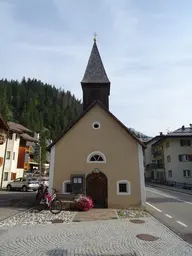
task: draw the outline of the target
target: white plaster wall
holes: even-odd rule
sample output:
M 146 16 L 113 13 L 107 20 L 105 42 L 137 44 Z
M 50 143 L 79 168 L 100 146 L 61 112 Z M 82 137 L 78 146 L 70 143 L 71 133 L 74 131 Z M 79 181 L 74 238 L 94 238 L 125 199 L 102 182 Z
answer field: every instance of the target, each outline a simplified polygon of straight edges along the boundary
M 5 142 L 3 145 L 0 145 L 0 157 L 4 158 L 5 153 L 6 141 Z M 0 183 L 1 185 L 1 180 L 3 168 L 3 163 L 0 167 Z M 3 132 L 2 130 L 1 132 Z M 5 162 L 5 159 L 4 160 Z
M 140 181 L 141 198 L 141 204 L 144 205 L 145 205 L 146 201 L 146 193 L 145 188 L 144 173 L 143 157 L 143 150 L 142 146 L 138 143 L 138 153 L 139 165 Z

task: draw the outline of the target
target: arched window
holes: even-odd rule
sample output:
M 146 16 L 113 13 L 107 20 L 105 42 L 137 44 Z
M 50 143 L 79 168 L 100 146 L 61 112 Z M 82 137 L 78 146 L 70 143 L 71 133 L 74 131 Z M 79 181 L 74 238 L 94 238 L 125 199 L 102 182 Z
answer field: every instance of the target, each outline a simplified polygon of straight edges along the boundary
M 117 182 L 117 195 L 130 195 L 131 193 L 131 186 L 129 181 L 125 180 L 121 180 Z
M 106 158 L 105 156 L 102 152 L 96 151 L 94 152 L 93 152 L 90 154 L 89 155 L 87 158 L 87 162 L 90 163 L 106 163 Z

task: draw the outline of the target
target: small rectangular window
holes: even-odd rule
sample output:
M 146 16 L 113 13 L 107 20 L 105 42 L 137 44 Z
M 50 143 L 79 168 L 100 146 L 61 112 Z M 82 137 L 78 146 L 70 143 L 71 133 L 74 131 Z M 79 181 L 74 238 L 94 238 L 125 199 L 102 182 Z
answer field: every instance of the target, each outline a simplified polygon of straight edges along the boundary
M 13 134 L 11 133 L 8 134 L 8 139 L 11 140 L 12 140 L 13 136 Z
M 172 170 L 169 170 L 168 173 L 168 177 L 171 178 L 172 176 Z
M 15 160 L 15 152 L 13 152 L 13 160 Z
M 11 173 L 11 180 L 15 180 L 16 178 L 16 173 Z
M 66 191 L 64 192 L 68 193 L 71 193 L 72 191 L 72 187 L 71 183 L 67 183 L 66 186 Z
M 4 172 L 3 180 L 6 181 L 8 181 L 8 172 Z
M 184 154 L 177 156 L 179 157 L 179 161 L 183 162 L 192 161 L 192 155 Z
M 191 144 L 191 143 L 190 139 L 180 139 L 180 146 L 190 146 Z
M 119 192 L 121 193 L 124 192 L 122 193 L 127 193 L 128 192 L 127 189 L 127 184 L 125 183 L 120 183 L 119 186 Z
M 171 162 L 171 155 L 168 155 L 167 158 L 167 162 Z
M 11 151 L 7 151 L 6 154 L 6 159 L 10 159 L 11 155 Z
M 183 176 L 186 178 L 190 178 L 191 176 L 191 170 L 183 170 Z

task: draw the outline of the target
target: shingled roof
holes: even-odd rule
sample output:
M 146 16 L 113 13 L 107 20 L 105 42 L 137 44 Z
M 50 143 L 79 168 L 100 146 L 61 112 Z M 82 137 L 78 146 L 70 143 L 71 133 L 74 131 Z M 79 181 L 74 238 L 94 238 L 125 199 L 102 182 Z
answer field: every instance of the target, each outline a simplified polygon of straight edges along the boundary
M 20 124 L 12 122 L 7 122 L 8 125 L 10 130 L 17 133 L 21 133 L 25 132 L 30 133 L 32 134 L 33 132 L 29 129 Z
M 86 83 L 110 83 L 110 82 L 108 78 L 102 62 L 97 46 L 96 41 L 94 41 L 94 42 L 90 56 L 88 62 L 84 76 L 81 82 L 81 83 L 85 84 Z

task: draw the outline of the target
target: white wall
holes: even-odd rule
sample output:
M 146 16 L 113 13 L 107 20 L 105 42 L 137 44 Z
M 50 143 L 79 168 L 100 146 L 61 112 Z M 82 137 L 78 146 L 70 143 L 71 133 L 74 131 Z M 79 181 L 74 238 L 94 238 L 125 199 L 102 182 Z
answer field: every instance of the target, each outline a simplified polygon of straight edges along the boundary
M 184 183 L 188 183 L 192 184 L 192 178 L 185 178 L 183 175 L 183 170 L 191 170 L 191 175 L 192 173 L 192 162 L 180 162 L 178 156 L 180 154 L 192 154 L 192 146 L 185 146 L 180 146 L 180 138 L 172 138 L 166 141 L 168 141 L 169 141 L 170 145 L 167 149 L 166 146 L 166 142 L 164 144 L 164 158 L 165 162 L 166 178 L 169 181 L 174 181 Z M 172 178 L 168 177 L 168 171 L 171 170 L 172 170 Z M 171 162 L 167 162 L 167 156 L 170 155 L 171 155 Z M 191 142 L 191 145 L 192 145 L 192 138 L 190 138 Z
M 7 147 L 7 151 L 10 151 L 10 159 L 5 159 L 5 166 L 4 173 L 7 172 L 8 172 L 8 179 L 7 181 L 3 181 L 3 187 L 6 187 L 9 181 L 11 181 L 11 173 L 17 173 L 17 166 L 19 150 L 20 139 L 18 135 L 17 140 L 16 138 L 16 133 L 13 133 L 12 139 L 8 139 Z M 15 151 L 15 156 L 13 160 L 13 155 Z M 18 176 L 17 174 L 16 178 Z
M 144 205 L 145 205 L 146 201 L 146 193 L 145 188 L 144 173 L 143 157 L 143 150 L 142 146 L 138 143 L 138 153 L 139 165 L 140 181 L 141 198 L 141 204 Z
M 2 157 L 5 161 L 4 157 L 5 153 L 6 141 L 5 139 L 5 143 L 2 145 L 0 145 L 0 157 Z M 3 168 L 4 163 L 2 163 L 2 165 L 0 167 L 0 183 L 1 185 L 1 180 Z M 4 134 L 4 131 L 1 130 L 0 132 Z

